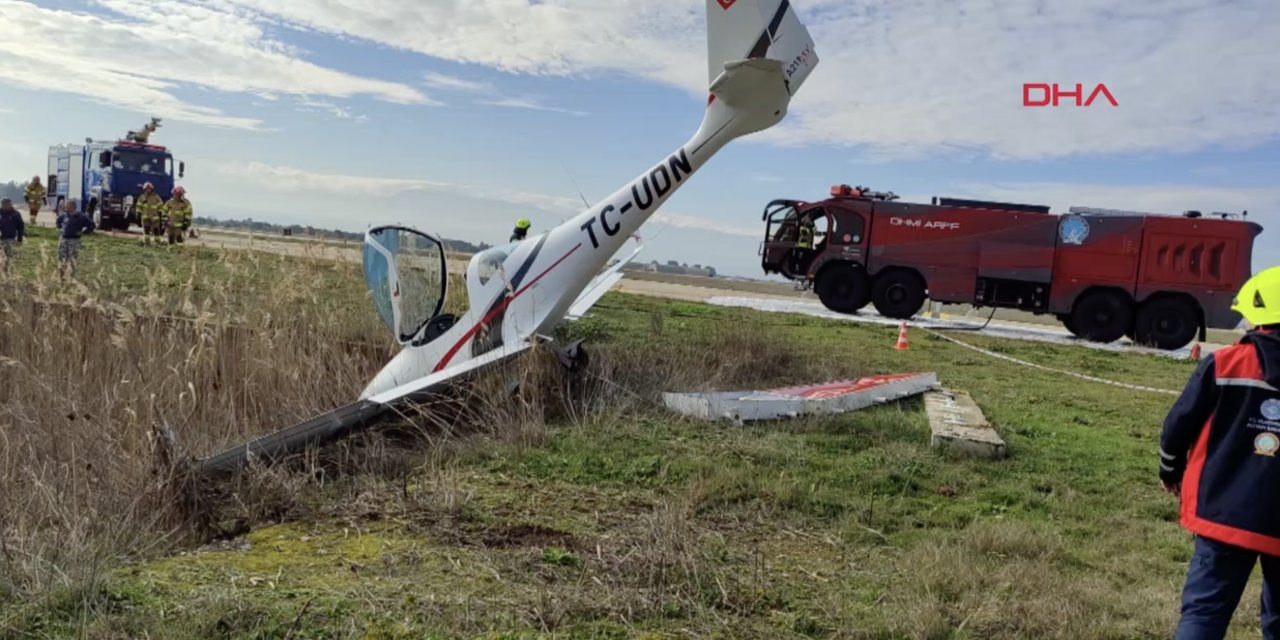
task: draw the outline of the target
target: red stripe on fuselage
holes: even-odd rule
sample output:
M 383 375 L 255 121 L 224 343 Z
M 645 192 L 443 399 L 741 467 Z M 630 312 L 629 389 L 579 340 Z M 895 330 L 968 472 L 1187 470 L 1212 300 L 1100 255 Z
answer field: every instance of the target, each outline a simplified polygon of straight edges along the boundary
M 441 371 L 461 349 L 480 329 L 488 324 L 499 314 L 507 308 L 512 301 L 526 291 L 553 269 L 558 266 L 583 245 L 580 243 L 538 275 L 534 279 L 511 295 L 504 298 L 502 302 L 491 311 L 478 323 L 469 330 L 446 354 L 433 370 L 433 373 Z

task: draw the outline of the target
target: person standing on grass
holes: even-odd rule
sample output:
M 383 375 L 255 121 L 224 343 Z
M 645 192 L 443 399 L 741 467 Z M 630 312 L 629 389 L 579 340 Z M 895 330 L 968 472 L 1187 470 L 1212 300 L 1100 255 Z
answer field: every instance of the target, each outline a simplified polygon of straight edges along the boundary
M 137 212 L 144 231 L 143 244 L 160 244 L 160 239 L 164 233 L 164 223 L 165 203 L 161 196 L 155 192 L 152 182 L 148 182 L 143 185 L 143 192 L 135 204 L 135 208 Z
M 180 186 L 173 190 L 171 199 L 165 204 L 168 243 L 171 245 L 184 243 L 184 237 L 191 225 L 193 209 L 191 202 L 185 198 L 185 188 Z
M 20 212 L 14 209 L 10 198 L 2 198 L 0 202 L 0 259 L 3 263 L 3 275 L 8 276 L 11 268 L 11 264 L 16 257 L 16 246 L 23 242 L 25 234 L 25 224 Z
M 1262 563 L 1261 625 L 1263 638 L 1280 640 L 1280 266 L 1261 271 L 1244 284 L 1232 306 L 1252 327 L 1238 343 L 1204 357 L 1166 418 L 1160 442 L 1159 476 L 1165 489 L 1181 496 L 1181 525 L 1195 535 L 1194 551 L 1182 595 L 1181 618 L 1174 640 L 1223 638 L 1255 565 Z
M 45 201 L 47 194 L 45 187 L 41 184 L 41 179 L 39 175 L 34 175 L 24 190 L 24 198 L 29 208 L 30 222 L 34 227 L 37 221 L 37 215 Z
M 65 202 L 63 214 L 58 217 L 57 226 L 61 231 L 58 248 L 59 272 L 60 278 L 65 278 L 65 273 L 69 269 L 73 278 L 76 274 L 76 264 L 83 234 L 90 234 L 94 232 L 95 226 L 91 218 L 83 212 L 79 211 L 76 199 L 70 199 Z

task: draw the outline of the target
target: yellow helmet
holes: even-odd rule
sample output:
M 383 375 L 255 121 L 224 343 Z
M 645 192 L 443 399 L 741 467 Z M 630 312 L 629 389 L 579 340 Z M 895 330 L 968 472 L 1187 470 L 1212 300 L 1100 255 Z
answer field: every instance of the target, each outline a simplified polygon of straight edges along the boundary
M 1255 275 L 1244 284 L 1233 302 L 1232 309 L 1242 315 L 1251 325 L 1258 326 L 1280 324 L 1280 267 L 1271 267 Z
M 530 220 L 526 218 L 519 218 L 516 223 L 516 227 L 519 229 L 526 229 L 530 228 L 531 224 Z

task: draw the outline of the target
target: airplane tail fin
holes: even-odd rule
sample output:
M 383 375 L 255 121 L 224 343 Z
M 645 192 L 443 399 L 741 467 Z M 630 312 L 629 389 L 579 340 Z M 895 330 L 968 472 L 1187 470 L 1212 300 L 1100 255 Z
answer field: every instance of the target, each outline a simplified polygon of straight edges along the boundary
M 790 101 L 818 64 L 814 43 L 807 29 L 800 21 L 789 0 L 706 0 L 709 91 L 712 95 L 702 133 L 708 139 L 718 137 L 723 141 L 769 128 L 784 118 Z
M 794 96 L 818 62 L 813 40 L 807 29 L 800 21 L 790 0 L 706 0 L 708 41 L 709 86 L 714 86 L 721 74 L 726 72 L 726 65 L 745 60 L 772 60 L 781 63 L 788 95 Z

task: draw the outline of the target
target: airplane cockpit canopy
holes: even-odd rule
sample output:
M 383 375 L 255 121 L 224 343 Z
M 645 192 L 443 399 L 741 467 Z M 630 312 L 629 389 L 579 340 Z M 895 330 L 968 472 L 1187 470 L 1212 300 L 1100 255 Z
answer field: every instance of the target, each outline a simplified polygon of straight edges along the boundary
M 447 268 L 443 244 L 436 238 L 407 227 L 385 226 L 372 229 L 366 233 L 363 254 L 364 275 L 377 312 L 401 344 L 411 343 L 420 338 L 429 324 L 439 316 L 445 301 L 447 285 Z
M 473 257 L 469 266 L 468 279 L 472 286 L 485 286 L 494 275 L 499 275 L 506 260 L 520 243 L 514 242 L 484 250 Z

